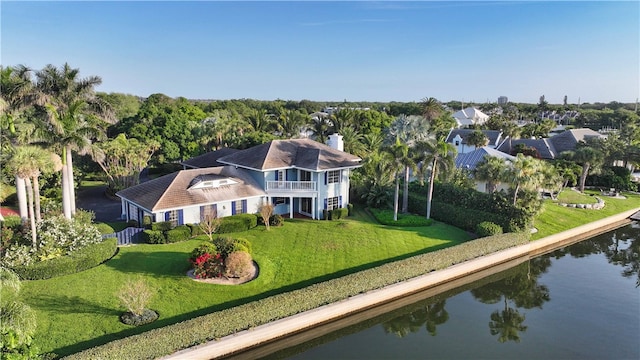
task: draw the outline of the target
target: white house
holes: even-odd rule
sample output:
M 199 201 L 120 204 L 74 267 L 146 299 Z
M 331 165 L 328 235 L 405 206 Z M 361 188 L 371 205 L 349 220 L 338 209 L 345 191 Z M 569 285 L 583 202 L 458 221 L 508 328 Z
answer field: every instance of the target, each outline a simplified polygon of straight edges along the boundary
M 477 108 L 473 107 L 469 107 L 455 112 L 453 115 L 456 121 L 458 128 L 468 127 L 472 125 L 481 125 L 485 123 L 489 118 L 489 116 L 485 114 Z
M 501 131 L 497 130 L 484 130 L 462 129 L 451 129 L 445 141 L 452 144 L 457 150 L 457 154 L 461 154 L 470 152 L 476 150 L 476 146 L 468 144 L 467 141 L 468 136 L 475 131 L 480 131 L 487 137 L 488 143 L 485 145 L 493 149 L 497 148 L 503 139 Z
M 332 135 L 329 140 L 337 149 L 309 139 L 276 140 L 244 150 L 226 151 L 226 155 L 219 157 L 208 155 L 212 159 L 216 158 L 214 166 L 184 170 L 155 179 L 118 192 L 122 205 L 122 218 L 139 221 L 146 215 L 151 216 L 154 221 L 171 221 L 177 224 L 198 223 L 208 215 L 214 212 L 220 217 L 243 213 L 256 213 L 263 202 L 275 204 L 274 213 L 292 217 L 296 212 L 318 220 L 323 217 L 322 211 L 345 207 L 349 202 L 349 176 L 351 171 L 360 166 L 361 159 L 338 149 L 342 143 L 340 135 Z M 198 161 L 185 161 L 185 166 L 196 167 L 194 163 L 201 163 L 207 157 L 199 157 Z

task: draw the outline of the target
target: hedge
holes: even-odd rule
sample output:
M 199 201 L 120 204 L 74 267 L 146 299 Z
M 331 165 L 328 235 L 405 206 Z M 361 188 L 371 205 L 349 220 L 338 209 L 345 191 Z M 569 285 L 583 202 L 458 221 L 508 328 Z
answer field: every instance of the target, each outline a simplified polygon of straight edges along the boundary
M 501 226 L 491 222 L 483 222 L 479 224 L 478 225 L 476 231 L 477 235 L 482 237 L 495 235 L 504 233 L 503 232 L 503 230 Z
M 432 225 L 433 221 L 432 219 L 426 219 L 425 215 L 403 214 L 398 214 L 398 220 L 396 221 L 393 220 L 394 210 L 383 210 L 370 208 L 366 210 L 368 210 L 376 219 L 379 223 L 384 225 L 404 227 L 409 227 L 428 226 Z
M 69 255 L 34 263 L 30 265 L 11 268 L 24 280 L 41 280 L 80 272 L 97 266 L 109 259 L 116 253 L 117 247 L 117 238 L 109 238 L 100 243 L 89 245 L 83 248 L 73 252 Z
M 158 231 L 167 231 L 172 229 L 174 227 L 173 226 L 172 222 L 168 221 L 164 221 L 162 222 L 156 222 L 151 224 L 151 230 Z
M 221 218 L 220 226 L 217 233 L 223 233 L 240 232 L 248 230 L 257 226 L 258 220 L 257 215 L 253 214 L 238 214 L 240 215 L 235 215 Z
M 348 215 L 348 209 L 346 208 L 338 208 L 330 211 L 331 215 L 330 216 L 331 220 L 336 220 L 346 218 Z
M 166 239 L 163 232 L 158 230 L 143 230 L 142 235 L 143 240 L 145 243 L 152 244 L 162 244 L 166 243 Z
M 169 243 L 173 243 L 188 240 L 191 236 L 192 231 L 191 228 L 185 225 L 182 225 L 170 230 L 165 232 L 166 242 Z
M 477 239 L 455 246 L 424 254 L 365 270 L 289 292 L 280 294 L 171 325 L 121 339 L 71 355 L 67 359 L 133 358 L 142 359 L 158 358 L 177 351 L 229 335 L 338 301 L 437 270 L 443 269 L 455 264 L 511 247 L 528 243 L 528 233 L 512 233 Z

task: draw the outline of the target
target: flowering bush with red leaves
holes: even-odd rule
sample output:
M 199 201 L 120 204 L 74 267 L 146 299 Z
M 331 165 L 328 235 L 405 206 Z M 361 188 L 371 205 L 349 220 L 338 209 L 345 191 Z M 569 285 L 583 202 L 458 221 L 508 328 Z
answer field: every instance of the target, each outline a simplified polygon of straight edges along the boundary
M 199 279 L 212 278 L 221 277 L 225 270 L 224 264 L 224 260 L 219 253 L 213 254 L 205 253 L 193 259 L 190 260 L 193 265 L 194 269 L 194 276 Z

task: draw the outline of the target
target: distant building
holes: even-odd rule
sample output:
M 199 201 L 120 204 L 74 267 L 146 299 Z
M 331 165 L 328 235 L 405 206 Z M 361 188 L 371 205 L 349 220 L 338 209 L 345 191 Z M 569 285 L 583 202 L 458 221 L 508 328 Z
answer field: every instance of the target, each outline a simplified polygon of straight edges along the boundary
M 498 103 L 498 105 L 506 105 L 508 102 L 508 97 L 506 96 L 500 96 L 497 101 Z
M 481 125 L 485 123 L 489 118 L 489 116 L 485 114 L 477 108 L 469 107 L 462 110 L 456 112 L 452 115 L 456 121 L 458 128 L 463 128 L 468 127 L 472 125 Z

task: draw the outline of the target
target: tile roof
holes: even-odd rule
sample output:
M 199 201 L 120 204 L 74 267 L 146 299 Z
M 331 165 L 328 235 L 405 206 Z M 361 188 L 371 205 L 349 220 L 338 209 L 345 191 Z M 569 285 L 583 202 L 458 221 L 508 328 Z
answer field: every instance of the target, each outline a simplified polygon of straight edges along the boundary
M 236 149 L 228 148 L 221 148 L 221 149 L 203 154 L 184 161 L 179 163 L 189 168 L 202 168 L 219 166 L 223 166 L 223 164 L 217 162 L 218 159 L 224 156 L 240 151 Z
M 218 161 L 225 164 L 232 165 L 255 170 L 263 170 L 289 168 L 299 168 L 314 171 L 342 168 L 359 167 L 360 158 L 345 152 L 334 149 L 326 145 L 310 139 L 291 139 L 289 140 L 274 140 L 264 144 L 236 152 L 230 155 L 222 157 Z
M 472 170 L 487 156 L 497 157 L 513 161 L 516 157 L 494 149 L 486 146 L 485 147 L 479 148 L 471 152 L 457 155 L 455 160 L 455 164 L 456 168 L 461 168 L 465 169 Z
M 201 204 L 208 204 L 263 195 L 267 195 L 246 170 L 230 166 L 197 169 L 181 170 L 120 191 L 116 195 L 131 201 L 150 211 L 157 211 L 167 209 L 172 209 Z M 228 177 L 238 183 L 231 185 L 225 185 L 215 188 L 188 189 L 198 177 L 210 179 Z

